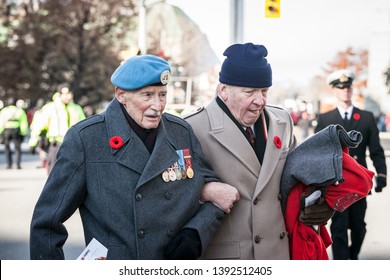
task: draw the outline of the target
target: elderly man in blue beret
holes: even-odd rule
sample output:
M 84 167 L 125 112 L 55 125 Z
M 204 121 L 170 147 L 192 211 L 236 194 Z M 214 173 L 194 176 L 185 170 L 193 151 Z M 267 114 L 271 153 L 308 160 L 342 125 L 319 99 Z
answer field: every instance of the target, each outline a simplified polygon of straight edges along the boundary
M 78 208 L 82 219 L 86 244 L 98 244 L 103 253 L 93 258 L 104 259 L 196 259 L 202 255 L 225 214 L 202 194 L 203 188 L 212 189 L 212 186 L 234 188 L 221 183 L 202 155 L 200 145 L 189 124 L 180 118 L 163 112 L 166 104 L 167 86 L 170 75 L 170 66 L 164 59 L 151 55 L 142 55 L 131 58 L 118 67 L 110 79 L 115 87 L 115 97 L 104 112 L 82 121 L 70 128 L 58 153 L 57 160 L 48 178 L 34 210 L 31 226 L 30 247 L 31 259 L 64 259 L 63 246 L 68 236 L 64 223 Z M 225 212 L 229 212 L 232 202 L 239 199 L 238 192 L 230 191 L 231 196 L 226 196 Z

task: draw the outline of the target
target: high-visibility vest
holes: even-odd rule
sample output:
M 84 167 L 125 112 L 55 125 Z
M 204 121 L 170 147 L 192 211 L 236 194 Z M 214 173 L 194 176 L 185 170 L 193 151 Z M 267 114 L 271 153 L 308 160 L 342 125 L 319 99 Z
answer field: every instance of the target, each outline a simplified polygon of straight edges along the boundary
M 39 136 L 43 131 L 47 131 L 46 135 L 50 142 L 63 142 L 63 138 L 70 127 L 75 124 L 81 120 L 85 119 L 85 115 L 81 106 L 72 102 L 66 105 L 57 97 L 54 101 L 50 102 L 42 107 L 37 117 L 39 119 L 34 120 L 34 124 L 31 131 L 31 137 L 29 143 L 30 146 L 35 146 L 38 140 Z
M 0 133 L 1 133 L 5 130 L 3 129 L 19 128 L 20 130 L 20 135 L 24 136 L 27 134 L 28 130 L 28 124 L 27 115 L 25 111 L 21 108 L 19 108 L 14 105 L 9 105 L 1 110 L 0 113 Z

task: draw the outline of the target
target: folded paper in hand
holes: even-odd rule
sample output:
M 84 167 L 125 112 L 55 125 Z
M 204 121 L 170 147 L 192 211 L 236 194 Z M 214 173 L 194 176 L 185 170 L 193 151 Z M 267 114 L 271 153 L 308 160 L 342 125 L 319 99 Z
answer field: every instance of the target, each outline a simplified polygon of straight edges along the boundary
M 93 238 L 77 259 L 78 260 L 101 260 L 106 259 L 107 253 L 108 252 L 107 248 L 94 238 Z
M 305 198 L 305 207 L 307 207 L 315 203 L 321 196 L 321 191 L 319 190 L 317 190 L 312 193 L 312 194 Z

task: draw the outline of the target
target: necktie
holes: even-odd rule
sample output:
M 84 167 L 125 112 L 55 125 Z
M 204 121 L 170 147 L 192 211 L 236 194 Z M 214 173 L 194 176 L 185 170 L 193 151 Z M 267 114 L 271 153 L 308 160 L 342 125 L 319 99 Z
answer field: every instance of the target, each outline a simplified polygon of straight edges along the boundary
M 255 139 L 253 131 L 251 127 L 248 127 L 247 126 L 246 131 L 248 134 L 250 141 L 252 145 L 252 147 L 255 143 Z
M 343 124 L 344 128 L 346 128 L 348 124 L 349 121 L 348 116 L 348 112 L 345 112 L 344 115 Z
M 256 135 L 255 151 L 261 165 L 263 162 L 263 160 L 266 148 L 267 136 L 267 127 L 265 114 L 263 112 L 260 119 L 255 123 Z

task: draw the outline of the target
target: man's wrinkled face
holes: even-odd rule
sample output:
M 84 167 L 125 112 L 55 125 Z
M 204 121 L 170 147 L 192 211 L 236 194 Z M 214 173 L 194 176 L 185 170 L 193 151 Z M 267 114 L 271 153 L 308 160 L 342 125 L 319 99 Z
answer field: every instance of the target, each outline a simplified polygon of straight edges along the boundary
M 228 108 L 235 118 L 241 125 L 246 127 L 251 126 L 257 121 L 261 114 L 266 104 L 267 99 L 267 95 L 269 88 L 251 88 L 235 86 L 220 84 L 218 92 L 219 92 L 219 96 L 223 99 Z
M 115 89 L 115 95 L 119 102 L 125 106 L 127 112 L 134 120 L 137 124 L 143 128 L 148 129 L 157 128 L 161 119 L 162 114 L 165 108 L 166 104 L 167 86 L 148 86 L 134 91 L 126 91 L 121 89 L 117 87 Z

